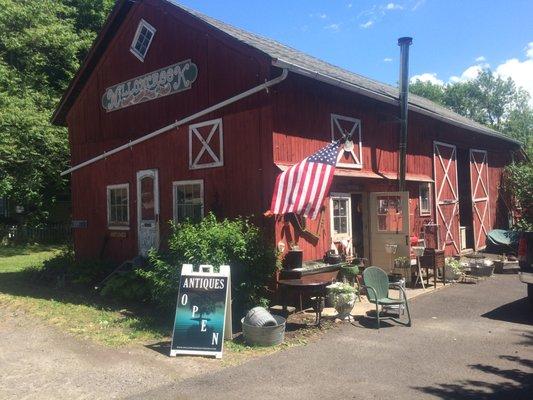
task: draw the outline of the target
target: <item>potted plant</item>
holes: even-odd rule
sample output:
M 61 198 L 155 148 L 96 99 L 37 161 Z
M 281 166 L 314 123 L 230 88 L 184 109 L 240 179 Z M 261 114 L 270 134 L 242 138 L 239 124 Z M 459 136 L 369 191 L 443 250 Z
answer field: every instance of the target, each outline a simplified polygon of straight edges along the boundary
M 452 257 L 447 257 L 445 260 L 445 273 L 446 281 L 454 281 L 459 279 L 461 275 L 462 270 L 460 261 Z
M 398 282 L 400 279 L 405 278 L 406 282 L 411 283 L 411 267 L 410 258 L 402 256 L 395 258 L 394 263 L 394 267 L 392 272 L 389 278 L 393 282 Z
M 356 297 L 356 289 L 348 283 L 337 282 L 327 286 L 328 292 L 328 296 L 332 304 L 336 310 L 338 314 L 337 318 L 342 319 L 349 318 L 352 310 L 354 306 Z

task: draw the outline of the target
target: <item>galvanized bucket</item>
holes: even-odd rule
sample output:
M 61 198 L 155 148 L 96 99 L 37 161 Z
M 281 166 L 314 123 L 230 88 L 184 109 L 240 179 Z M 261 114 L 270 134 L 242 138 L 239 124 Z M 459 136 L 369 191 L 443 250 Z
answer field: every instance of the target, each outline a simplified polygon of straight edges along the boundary
M 242 323 L 243 335 L 246 342 L 251 345 L 266 346 L 272 346 L 277 345 L 283 342 L 285 333 L 286 323 L 286 319 L 280 316 L 274 315 L 273 317 L 276 321 L 276 326 L 253 326 L 246 323 L 244 317 L 241 321 Z
M 269 311 L 262 307 L 255 307 L 249 310 L 244 319 L 247 324 L 253 326 L 276 326 L 277 322 L 276 320 Z

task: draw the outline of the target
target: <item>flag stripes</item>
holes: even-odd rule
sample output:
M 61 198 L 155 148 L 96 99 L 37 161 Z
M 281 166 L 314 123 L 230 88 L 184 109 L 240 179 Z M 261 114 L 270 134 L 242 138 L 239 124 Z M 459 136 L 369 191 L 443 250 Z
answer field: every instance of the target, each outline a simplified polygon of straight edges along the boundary
M 321 208 L 324 198 L 328 191 L 331 184 L 337 159 L 338 147 L 338 143 L 332 143 L 311 156 L 292 166 L 277 177 L 272 199 L 270 210 L 272 214 L 277 214 L 296 213 L 312 219 L 316 218 Z

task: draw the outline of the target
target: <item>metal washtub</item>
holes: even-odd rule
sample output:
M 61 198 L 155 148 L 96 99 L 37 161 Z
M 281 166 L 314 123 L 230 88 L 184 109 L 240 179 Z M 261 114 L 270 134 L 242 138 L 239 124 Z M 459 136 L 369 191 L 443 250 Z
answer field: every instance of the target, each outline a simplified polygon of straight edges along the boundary
M 274 326 L 252 326 L 245 322 L 245 318 L 241 319 L 243 333 L 245 341 L 250 345 L 267 346 L 272 346 L 277 345 L 283 342 L 285 334 L 286 323 L 286 319 L 277 315 L 272 315 L 278 324 Z

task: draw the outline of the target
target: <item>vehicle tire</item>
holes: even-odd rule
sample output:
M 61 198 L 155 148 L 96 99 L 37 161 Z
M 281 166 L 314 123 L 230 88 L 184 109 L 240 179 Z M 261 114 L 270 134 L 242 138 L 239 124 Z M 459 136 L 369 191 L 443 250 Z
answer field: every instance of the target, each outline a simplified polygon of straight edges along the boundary
M 533 284 L 528 284 L 527 287 L 528 297 L 529 303 L 531 308 L 533 308 Z

